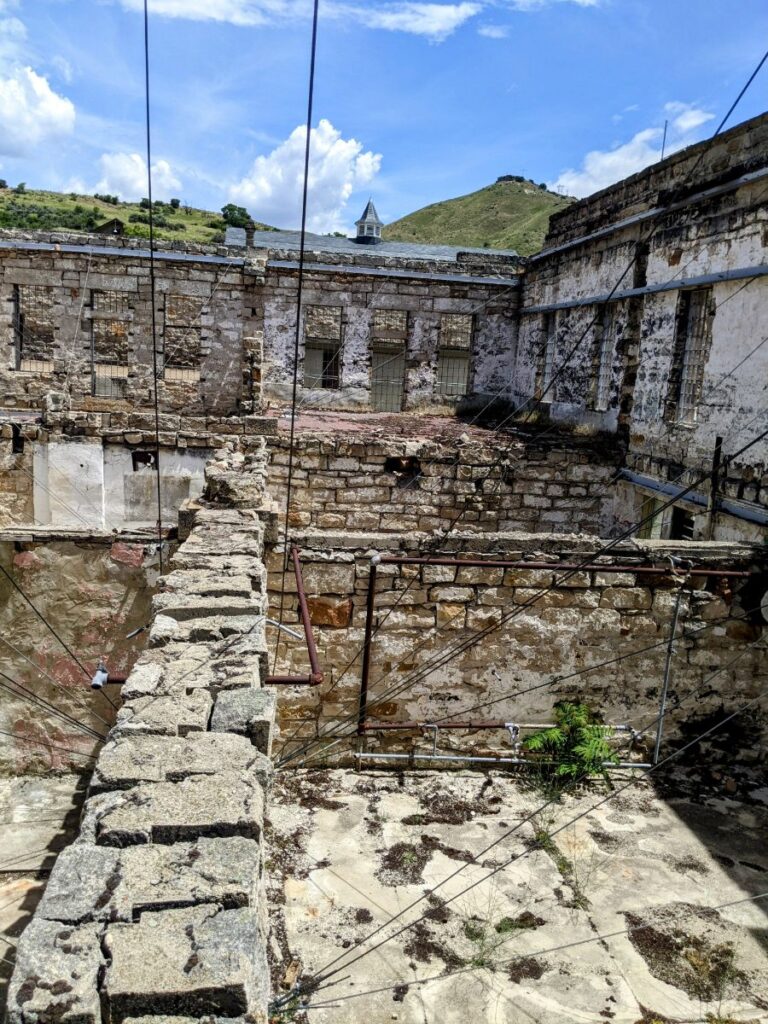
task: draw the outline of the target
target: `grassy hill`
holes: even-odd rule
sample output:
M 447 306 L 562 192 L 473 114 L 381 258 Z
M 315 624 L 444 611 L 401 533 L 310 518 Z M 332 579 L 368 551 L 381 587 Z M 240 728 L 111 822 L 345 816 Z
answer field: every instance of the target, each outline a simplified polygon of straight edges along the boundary
M 573 199 L 550 192 L 528 180 L 517 177 L 505 176 L 494 184 L 464 196 L 430 205 L 386 226 L 382 232 L 384 238 L 396 241 L 514 249 L 522 255 L 529 255 L 541 249 L 551 214 L 565 208 Z
M 16 228 L 32 230 L 70 230 L 87 232 L 114 218 L 118 218 L 125 223 L 125 235 L 132 237 L 149 238 L 148 209 L 139 203 L 115 201 L 117 197 L 101 197 L 33 190 L 19 192 L 17 188 L 0 188 L 0 228 Z M 162 240 L 176 240 L 208 244 L 223 240 L 226 224 L 221 214 L 180 205 L 176 210 L 168 203 L 154 202 L 155 237 Z M 256 224 L 257 229 L 270 230 L 268 225 Z

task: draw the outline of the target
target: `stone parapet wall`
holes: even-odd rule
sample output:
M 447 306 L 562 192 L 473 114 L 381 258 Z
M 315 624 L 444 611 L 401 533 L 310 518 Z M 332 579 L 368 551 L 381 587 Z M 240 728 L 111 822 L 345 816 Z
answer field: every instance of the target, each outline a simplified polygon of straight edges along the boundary
M 763 638 L 765 627 L 754 610 L 761 585 L 698 575 L 695 566 L 762 570 L 762 589 L 767 578 L 764 552 L 750 545 L 625 542 L 599 562 L 607 568 L 577 572 L 556 584 L 565 571 L 382 564 L 378 565 L 370 680 L 371 717 L 384 722 L 433 721 L 447 715 L 525 723 L 550 722 L 555 700 L 582 700 L 613 724 L 628 724 L 644 734 L 633 755 L 642 759 L 652 747 L 669 631 L 681 587 L 679 634 L 671 675 L 670 710 L 665 723 L 665 742 L 677 743 L 686 728 L 725 707 L 728 711 L 761 693 L 768 679 Z M 438 544 L 428 537 L 395 538 L 389 535 L 296 533 L 325 683 L 316 689 L 283 689 L 280 706 L 281 740 L 294 750 L 299 739 L 348 737 L 329 754 L 350 761 L 354 750 L 369 572 L 374 554 L 432 554 L 570 564 L 582 562 L 602 545 L 597 538 L 514 534 L 451 536 Z M 442 750 L 510 755 L 511 737 L 503 730 L 440 733 Z M 763 759 L 768 743 L 768 705 L 764 701 L 741 727 L 737 745 L 728 755 L 747 761 Z M 430 747 L 418 732 L 368 734 L 366 750 L 404 750 Z M 284 637 L 279 671 L 304 671 L 306 654 L 299 642 Z M 483 638 L 425 678 L 412 679 L 413 673 L 473 636 Z M 689 575 L 645 576 L 634 567 L 667 566 L 671 555 L 692 561 Z M 270 587 L 279 593 L 282 553 L 269 554 Z M 287 577 L 287 621 L 296 621 L 295 583 Z M 322 756 L 323 743 L 313 748 L 316 763 Z M 401 694 L 388 691 L 409 680 Z M 463 710 L 478 704 L 485 705 L 464 716 Z
M 238 1018 L 266 1024 L 269 977 L 266 958 L 267 917 L 263 888 L 263 813 L 269 782 L 274 696 L 261 688 L 266 673 L 264 536 L 274 531 L 274 512 L 266 501 L 241 510 L 227 506 L 220 485 L 200 504 L 154 600 L 149 645 L 126 682 L 117 722 L 97 759 L 78 839 L 59 856 L 40 906 L 20 941 L 7 1005 L 10 1024 L 40 1024 L 44 1021 L 78 1024 L 114 1024 L 141 1016 Z M 231 451 L 217 453 L 219 483 L 229 467 L 229 488 L 238 475 L 251 496 L 263 494 L 264 452 L 252 451 L 247 464 Z
M 436 442 L 301 433 L 297 436 L 292 486 L 290 523 L 292 527 L 393 533 L 444 530 L 459 520 L 462 528 L 491 532 L 506 530 L 607 533 L 612 526 L 612 480 L 615 470 L 612 452 L 589 444 L 538 442 L 490 435 L 487 442 L 468 439 L 444 445 Z M 284 505 L 289 457 L 289 440 L 279 437 L 269 441 L 271 453 L 270 485 L 273 495 Z

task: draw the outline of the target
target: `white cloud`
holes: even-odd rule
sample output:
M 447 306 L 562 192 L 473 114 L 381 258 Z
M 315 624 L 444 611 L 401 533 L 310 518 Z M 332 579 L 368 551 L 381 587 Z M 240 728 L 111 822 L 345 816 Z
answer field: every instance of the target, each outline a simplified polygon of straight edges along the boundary
M 339 13 L 345 13 L 354 18 L 369 28 L 398 31 L 425 36 L 436 42 L 442 41 L 481 10 L 481 5 L 473 2 L 447 3 L 409 3 L 392 4 L 381 8 L 351 6 L 347 7 L 339 7 Z
M 54 92 L 45 77 L 38 74 L 30 67 L 21 67 L 13 69 L 8 77 L 0 79 L 0 154 L 7 156 L 22 156 L 31 153 L 37 145 L 43 141 L 67 135 L 73 131 L 75 120 L 75 108 L 70 100 Z
M 370 184 L 380 168 L 381 156 L 370 151 L 363 152 L 363 144 L 354 139 L 343 139 L 340 132 L 328 120 L 322 119 L 311 134 L 310 165 L 308 203 L 308 229 L 317 232 L 328 232 L 346 229 L 345 214 L 347 204 L 353 192 Z M 302 125 L 267 155 L 257 157 L 247 176 L 229 188 L 230 199 L 246 206 L 254 219 L 285 228 L 294 228 L 300 225 L 306 128 Z
M 71 83 L 73 76 L 72 66 L 67 59 L 60 55 L 57 55 L 52 58 L 51 63 L 56 69 L 63 80 L 67 83 Z
M 21 58 L 24 44 L 27 34 L 25 26 L 18 18 L 12 17 L 0 18 L 0 61 L 14 61 Z M 5 9 L 0 5 L 0 15 Z
M 508 31 L 507 27 L 499 25 L 483 25 L 478 28 L 478 34 L 485 37 L 493 39 L 502 39 L 508 37 Z
M 516 10 L 521 11 L 532 11 L 551 6 L 556 3 L 566 2 L 574 4 L 581 7 L 595 7 L 600 6 L 603 0 L 507 0 L 507 3 Z
M 660 160 L 663 137 L 663 127 L 653 127 L 640 130 L 628 141 L 605 151 L 594 150 L 587 153 L 580 169 L 565 170 L 554 182 L 549 183 L 548 188 L 579 197 L 590 195 Z M 663 112 L 672 116 L 669 123 L 665 156 L 697 141 L 699 136 L 697 129 L 715 116 L 690 104 L 676 103 L 667 103 Z
M 321 17 L 356 22 L 368 28 L 403 32 L 423 36 L 433 41 L 441 41 L 481 10 L 484 4 L 471 0 L 460 0 L 456 2 L 420 2 L 416 0 L 394 0 L 382 3 L 361 3 L 342 0 L 324 0 L 321 6 Z M 150 13 L 158 16 L 203 21 L 224 22 L 240 26 L 253 26 L 308 18 L 312 10 L 311 0 L 149 0 Z M 118 0 L 124 8 L 137 12 L 143 11 L 143 0 Z
M 102 176 L 94 190 L 103 193 L 116 194 L 126 200 L 136 200 L 148 195 L 147 170 L 146 161 L 139 153 L 104 153 L 99 160 Z M 168 162 L 164 160 L 157 160 L 152 166 L 153 199 L 168 199 L 181 188 L 181 183 Z

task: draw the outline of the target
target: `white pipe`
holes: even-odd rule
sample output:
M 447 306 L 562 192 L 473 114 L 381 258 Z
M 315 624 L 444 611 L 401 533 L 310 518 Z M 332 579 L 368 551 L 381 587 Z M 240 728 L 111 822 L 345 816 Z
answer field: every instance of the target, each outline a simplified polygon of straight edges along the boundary
M 445 761 L 450 761 L 480 763 L 499 763 L 532 766 L 543 763 L 523 758 L 513 758 L 455 755 L 439 755 L 415 753 L 411 754 L 393 754 L 369 752 L 357 752 L 353 756 L 358 759 L 408 760 Z M 636 762 L 603 762 L 603 767 L 610 768 L 651 768 L 651 764 Z

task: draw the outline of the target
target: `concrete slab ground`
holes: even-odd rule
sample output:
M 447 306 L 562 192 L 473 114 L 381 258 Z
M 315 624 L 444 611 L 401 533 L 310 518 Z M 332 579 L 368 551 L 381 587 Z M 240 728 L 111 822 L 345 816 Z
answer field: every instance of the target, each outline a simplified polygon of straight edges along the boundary
M 590 811 L 608 792 L 601 782 L 538 813 L 542 793 L 503 773 L 407 773 L 304 770 L 278 773 L 270 798 L 266 869 L 273 912 L 272 955 L 274 987 L 286 989 L 296 977 L 312 978 L 334 960 L 332 984 L 310 997 L 311 1011 L 289 1006 L 279 1021 L 308 1020 L 315 1024 L 567 1024 L 666 1024 L 670 1021 L 722 1024 L 768 1021 L 768 898 L 711 911 L 714 906 L 768 892 L 768 807 L 758 799 L 737 801 L 715 792 L 665 798 L 645 781 Z M 423 914 L 425 918 L 356 962 L 354 957 Z M 383 931 L 359 948 L 355 947 L 382 925 Z
M 4 1019 L 6 990 L 11 973 L 16 942 L 31 918 L 43 893 L 48 876 L 58 854 L 76 835 L 88 777 L 77 773 L 45 776 L 28 776 L 0 779 L 0 1019 Z

